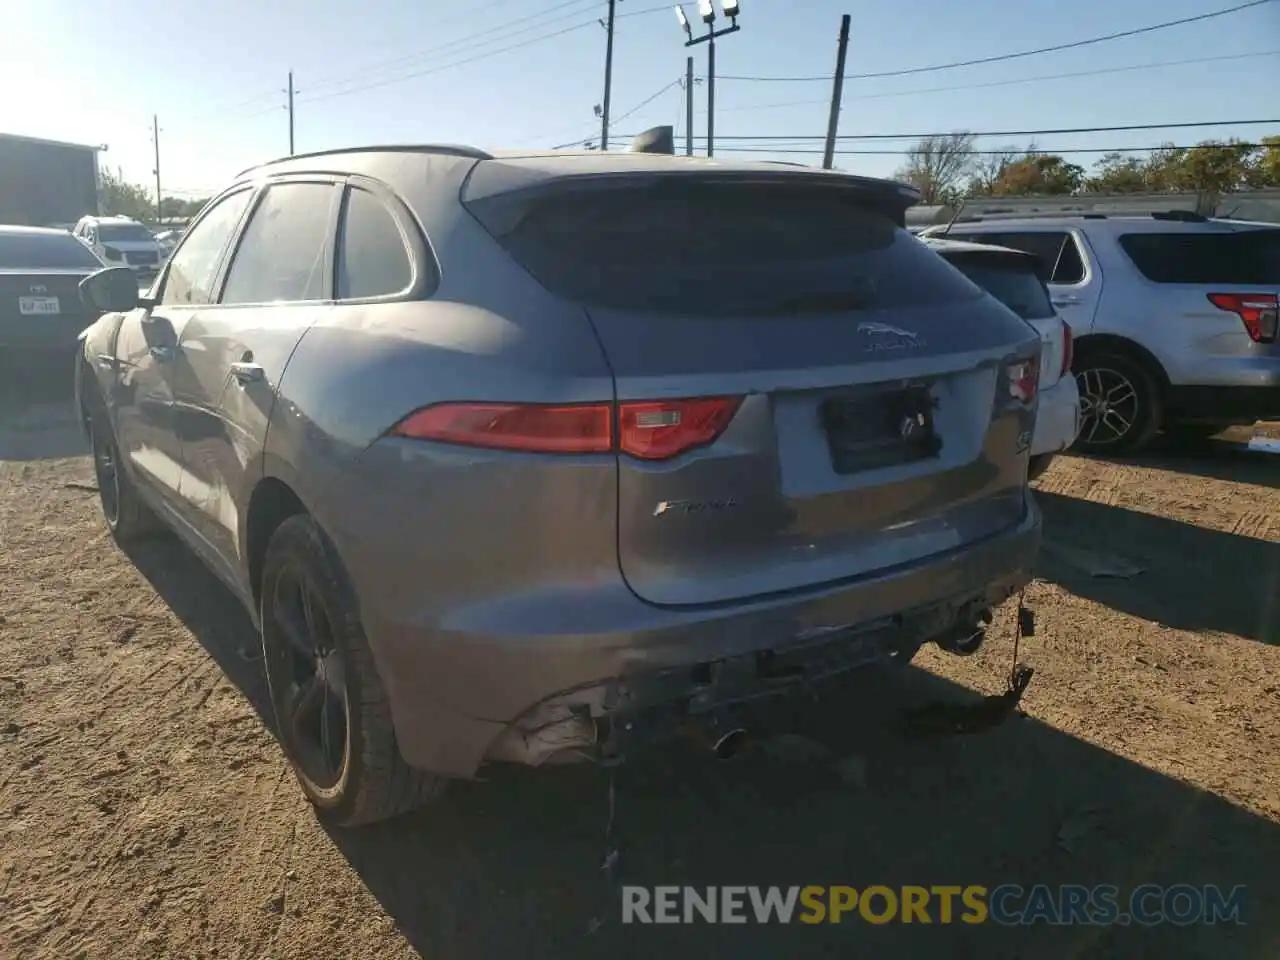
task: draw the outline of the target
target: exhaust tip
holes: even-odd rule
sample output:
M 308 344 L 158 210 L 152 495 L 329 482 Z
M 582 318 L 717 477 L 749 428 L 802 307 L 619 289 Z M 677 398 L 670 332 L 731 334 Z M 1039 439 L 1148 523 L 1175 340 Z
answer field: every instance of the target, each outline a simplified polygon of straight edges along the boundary
M 740 752 L 747 739 L 747 731 L 743 728 L 733 728 L 717 739 L 712 748 L 714 755 L 721 760 L 729 760 Z

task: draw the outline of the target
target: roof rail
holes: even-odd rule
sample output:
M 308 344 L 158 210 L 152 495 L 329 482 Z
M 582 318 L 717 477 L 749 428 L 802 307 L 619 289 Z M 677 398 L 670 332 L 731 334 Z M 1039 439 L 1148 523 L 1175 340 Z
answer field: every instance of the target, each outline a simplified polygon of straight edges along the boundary
M 477 148 L 463 145 L 445 144 L 404 144 L 400 145 L 375 145 L 344 147 L 299 154 L 278 158 L 251 166 L 236 175 L 237 179 L 253 171 L 267 167 L 292 161 L 359 153 L 394 152 L 413 152 L 446 155 L 479 160 L 487 160 L 494 159 L 492 155 Z
M 1196 223 L 1208 222 L 1209 218 L 1193 211 L 1183 210 L 1171 210 L 1167 211 L 1153 212 L 1150 214 L 1153 219 L 1165 221 L 1195 222 Z

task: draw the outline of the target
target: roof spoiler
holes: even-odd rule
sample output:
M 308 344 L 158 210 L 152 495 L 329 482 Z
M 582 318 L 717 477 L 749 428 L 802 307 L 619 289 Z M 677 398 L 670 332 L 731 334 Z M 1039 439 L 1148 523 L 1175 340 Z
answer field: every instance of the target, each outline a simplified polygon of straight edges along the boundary
M 629 152 L 674 155 L 675 151 L 674 132 L 674 127 L 670 125 L 652 127 L 633 138 L 629 148 Z

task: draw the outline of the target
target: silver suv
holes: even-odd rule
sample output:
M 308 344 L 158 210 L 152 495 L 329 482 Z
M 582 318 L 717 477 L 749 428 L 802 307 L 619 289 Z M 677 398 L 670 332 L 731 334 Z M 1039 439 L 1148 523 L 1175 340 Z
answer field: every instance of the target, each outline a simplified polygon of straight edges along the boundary
M 842 174 L 631 153 L 500 153 L 430 146 L 356 149 L 291 158 L 247 172 L 201 212 L 144 300 L 128 272 L 109 268 L 85 280 L 82 290 L 109 314 L 85 332 L 76 385 L 108 525 L 121 541 L 160 525 L 178 532 L 257 617 L 282 744 L 307 795 L 334 822 L 352 824 L 396 814 L 433 794 L 444 776 L 471 777 L 484 761 L 542 762 L 620 753 L 683 722 L 709 723 L 723 736 L 736 703 L 875 662 L 908 661 L 927 640 L 960 654 L 975 650 L 991 608 L 1027 581 L 1041 523 L 1025 481 L 1036 411 L 1040 345 L 1037 332 L 901 229 L 910 188 Z
M 1280 345 L 1277 341 L 1277 298 L 1280 293 L 1280 228 L 1273 224 L 1208 219 L 1184 212 L 1140 216 L 1064 215 L 1029 218 L 994 218 L 929 228 L 922 235 L 1002 245 L 1037 253 L 1046 264 L 1053 301 L 1075 332 L 1074 370 L 1081 394 L 1081 431 L 1075 447 L 1097 454 L 1139 450 L 1161 429 L 1189 435 L 1210 434 L 1226 426 L 1280 417 Z

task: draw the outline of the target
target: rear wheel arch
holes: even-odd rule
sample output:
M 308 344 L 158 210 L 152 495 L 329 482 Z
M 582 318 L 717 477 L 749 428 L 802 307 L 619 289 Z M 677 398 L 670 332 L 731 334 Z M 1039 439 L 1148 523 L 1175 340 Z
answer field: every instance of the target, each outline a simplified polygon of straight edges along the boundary
M 276 477 L 268 476 L 259 481 L 251 494 L 246 519 L 245 542 L 249 577 L 256 611 L 261 601 L 260 591 L 263 568 L 267 547 L 275 530 L 289 517 L 309 513 L 303 501 L 289 485 Z
M 1122 336 L 1111 334 L 1088 334 L 1075 339 L 1073 343 L 1073 372 L 1078 372 L 1088 357 L 1106 353 L 1122 355 L 1142 365 L 1163 392 L 1170 386 L 1170 380 L 1164 366 L 1150 350 L 1135 341 Z

